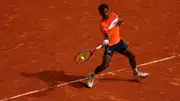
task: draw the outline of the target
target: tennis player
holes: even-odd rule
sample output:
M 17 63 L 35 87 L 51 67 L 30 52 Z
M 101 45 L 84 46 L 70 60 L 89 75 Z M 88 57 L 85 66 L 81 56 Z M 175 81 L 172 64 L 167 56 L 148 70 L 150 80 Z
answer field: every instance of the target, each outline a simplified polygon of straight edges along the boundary
M 111 59 L 115 51 L 125 56 L 129 59 L 129 62 L 131 66 L 133 71 L 133 75 L 138 77 L 145 78 L 148 76 L 148 73 L 144 73 L 137 70 L 135 56 L 132 51 L 128 48 L 128 44 L 121 38 L 119 30 L 119 26 L 123 23 L 123 20 L 122 19 L 118 17 L 118 15 L 113 12 L 109 10 L 109 8 L 107 4 L 101 4 L 100 6 L 99 4 L 98 10 L 100 14 L 102 17 L 102 19 L 100 23 L 100 28 L 105 38 L 103 42 L 102 43 L 105 48 L 102 64 L 96 67 L 94 71 L 88 75 L 87 83 L 86 81 L 87 86 L 91 88 L 93 85 L 94 80 L 96 75 L 103 71 L 104 70 L 109 66 Z

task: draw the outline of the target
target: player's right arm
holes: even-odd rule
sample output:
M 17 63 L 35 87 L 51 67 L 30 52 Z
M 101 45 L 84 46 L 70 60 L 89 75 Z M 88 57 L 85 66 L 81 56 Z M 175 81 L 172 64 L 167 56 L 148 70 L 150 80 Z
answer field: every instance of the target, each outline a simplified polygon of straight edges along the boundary
M 110 38 L 108 34 L 109 32 L 108 28 L 102 23 L 100 25 L 100 29 L 104 36 L 104 39 L 102 44 L 105 46 L 108 45 L 108 44 L 110 40 Z

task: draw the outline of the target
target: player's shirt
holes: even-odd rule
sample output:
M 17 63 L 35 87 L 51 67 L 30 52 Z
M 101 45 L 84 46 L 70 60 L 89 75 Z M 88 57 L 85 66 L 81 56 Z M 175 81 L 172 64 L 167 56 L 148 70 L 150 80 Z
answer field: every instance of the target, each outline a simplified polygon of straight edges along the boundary
M 110 40 L 108 44 L 110 46 L 117 44 L 120 40 L 121 39 L 119 29 L 118 20 L 119 22 L 118 15 L 114 14 L 116 13 L 110 12 L 109 14 L 109 18 L 107 19 L 102 19 L 100 23 L 100 28 L 103 34 L 105 35 L 107 33 L 110 38 Z

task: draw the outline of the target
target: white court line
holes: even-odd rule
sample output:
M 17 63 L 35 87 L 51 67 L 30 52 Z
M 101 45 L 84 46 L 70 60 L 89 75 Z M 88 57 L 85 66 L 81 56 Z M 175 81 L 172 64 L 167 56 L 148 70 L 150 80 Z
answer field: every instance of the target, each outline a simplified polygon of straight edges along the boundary
M 54 87 L 49 87 L 37 90 L 31 91 L 17 95 L 10 97 L 5 98 L 0 100 L 1 101 L 5 101 L 10 100 L 21 97 L 33 94 L 47 90 L 52 88 L 64 86 L 69 84 L 74 83 L 85 80 L 88 78 L 83 78 L 81 79 L 80 79 L 68 82 L 53 86 Z M 148 62 L 141 64 L 137 65 L 137 67 L 145 66 L 148 65 L 156 63 L 161 62 L 175 58 L 180 56 L 180 54 L 176 56 L 174 56 L 163 58 L 149 62 Z M 109 72 L 101 74 L 101 76 L 103 76 L 107 74 L 114 74 L 115 76 L 114 72 L 120 72 L 126 70 L 126 68 L 118 70 L 111 72 Z
M 108 72 L 107 74 L 116 75 L 112 72 Z
M 163 59 L 156 60 L 149 62 L 137 65 L 137 67 L 145 66 L 146 65 L 153 64 L 159 62 L 165 61 L 171 59 L 178 57 L 176 56 L 170 56 L 172 57 L 161 58 Z M 178 54 L 178 56 L 179 56 L 179 55 Z
M 178 56 L 172 56 L 164 58 L 162 58 L 158 60 L 156 60 L 149 62 L 143 63 L 136 66 L 139 67 L 140 67 L 152 64 L 156 63 L 161 62 L 172 59 L 180 56 L 180 55 L 176 55 Z M 109 73 L 110 72 L 104 73 L 103 73 L 99 76 L 104 76 L 104 75 L 113 73 L 112 75 L 114 74 L 115 75 L 114 73 L 116 72 L 121 72 L 127 70 L 129 68 L 125 68 L 117 70 L 116 70 Z

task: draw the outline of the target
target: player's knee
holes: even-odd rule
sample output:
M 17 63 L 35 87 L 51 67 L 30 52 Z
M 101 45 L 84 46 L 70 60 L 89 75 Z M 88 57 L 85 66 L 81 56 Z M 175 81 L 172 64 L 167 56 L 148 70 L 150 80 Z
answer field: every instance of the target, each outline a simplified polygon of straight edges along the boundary
M 134 61 L 135 58 L 135 55 L 133 53 L 131 57 Z
M 103 64 L 102 64 L 105 69 L 109 66 L 109 63 L 105 63 Z

